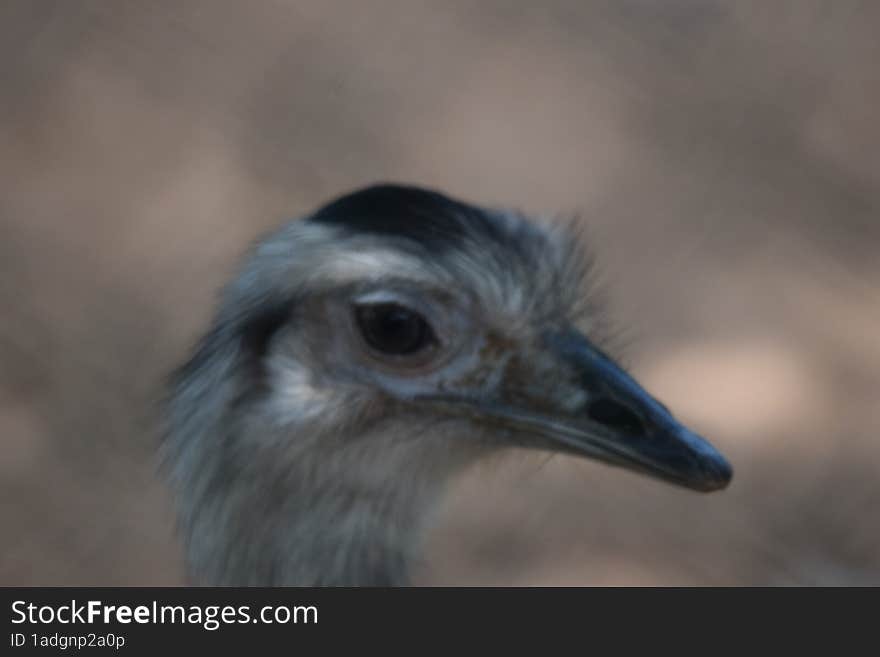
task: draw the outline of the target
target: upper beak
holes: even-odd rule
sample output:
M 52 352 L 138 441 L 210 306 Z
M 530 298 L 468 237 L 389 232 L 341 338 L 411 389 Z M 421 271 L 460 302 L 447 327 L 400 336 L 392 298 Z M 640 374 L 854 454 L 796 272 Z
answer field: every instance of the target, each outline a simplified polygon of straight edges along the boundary
M 548 412 L 546 398 L 539 403 L 529 403 L 536 389 L 541 390 L 540 382 L 531 381 L 521 387 L 528 388 L 529 394 L 501 394 L 491 399 L 467 399 L 447 397 L 438 401 L 483 420 L 500 424 L 534 436 L 545 446 L 596 459 L 646 474 L 699 491 L 713 491 L 726 487 L 732 478 L 732 467 L 724 457 L 707 441 L 678 422 L 666 408 L 652 397 L 628 374 L 580 333 L 566 331 L 546 334 L 543 348 L 558 368 L 558 375 L 574 381 L 586 401 L 574 410 Z M 517 384 L 508 381 L 505 388 L 516 390 Z

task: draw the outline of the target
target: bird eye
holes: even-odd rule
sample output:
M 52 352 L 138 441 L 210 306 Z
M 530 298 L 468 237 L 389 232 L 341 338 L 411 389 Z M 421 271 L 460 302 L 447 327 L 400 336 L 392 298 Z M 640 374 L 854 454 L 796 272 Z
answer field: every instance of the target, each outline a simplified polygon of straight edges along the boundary
M 422 350 L 437 341 L 432 329 L 421 315 L 403 306 L 393 303 L 362 304 L 355 308 L 355 315 L 358 326 L 364 338 L 370 347 L 381 353 L 391 355 L 411 355 Z

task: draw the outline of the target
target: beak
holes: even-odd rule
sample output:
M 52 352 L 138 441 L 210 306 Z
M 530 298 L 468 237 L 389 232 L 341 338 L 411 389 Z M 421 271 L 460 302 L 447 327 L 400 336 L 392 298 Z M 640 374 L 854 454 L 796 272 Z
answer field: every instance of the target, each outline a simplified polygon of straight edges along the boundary
M 666 408 L 652 397 L 623 369 L 577 331 L 547 333 L 542 352 L 553 365 L 551 371 L 538 374 L 521 367 L 504 384 L 505 391 L 492 399 L 476 399 L 447 396 L 431 399 L 453 413 L 464 413 L 477 420 L 503 426 L 533 436 L 539 446 L 590 458 L 635 471 L 695 490 L 707 492 L 726 488 L 732 477 L 732 466 L 710 443 L 678 422 Z M 563 404 L 553 401 L 552 386 L 534 380 L 536 376 L 550 382 L 570 380 L 584 402 L 573 410 L 548 412 L 547 408 L 562 408 Z

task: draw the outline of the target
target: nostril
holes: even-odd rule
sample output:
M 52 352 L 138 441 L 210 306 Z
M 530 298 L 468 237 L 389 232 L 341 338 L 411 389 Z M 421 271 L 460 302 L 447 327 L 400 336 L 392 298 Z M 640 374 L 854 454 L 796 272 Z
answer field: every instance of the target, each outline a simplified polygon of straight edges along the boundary
M 617 430 L 636 435 L 642 435 L 645 430 L 644 424 L 638 415 L 624 405 L 612 399 L 601 398 L 589 403 L 587 414 L 592 420 Z

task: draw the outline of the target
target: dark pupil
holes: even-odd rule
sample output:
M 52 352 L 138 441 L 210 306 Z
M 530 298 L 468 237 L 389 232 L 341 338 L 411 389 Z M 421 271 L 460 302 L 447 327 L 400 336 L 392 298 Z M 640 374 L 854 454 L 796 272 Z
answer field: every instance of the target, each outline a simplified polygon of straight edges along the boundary
M 400 355 L 411 354 L 426 346 L 431 336 L 430 329 L 423 318 L 416 313 L 396 304 L 388 303 L 384 304 L 373 304 L 358 307 L 356 311 L 357 320 L 364 337 L 370 346 L 383 353 Z

